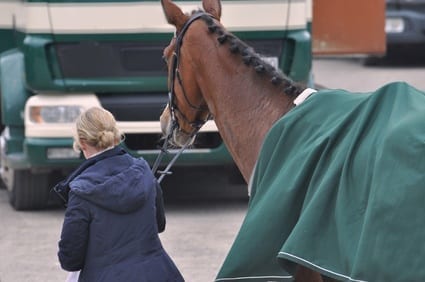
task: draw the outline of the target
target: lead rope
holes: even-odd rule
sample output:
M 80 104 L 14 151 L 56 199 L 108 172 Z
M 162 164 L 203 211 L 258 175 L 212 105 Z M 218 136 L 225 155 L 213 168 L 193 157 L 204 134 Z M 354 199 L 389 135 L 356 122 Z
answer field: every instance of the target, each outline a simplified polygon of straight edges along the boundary
M 171 117 L 173 123 L 170 132 L 173 132 L 174 128 L 178 125 L 175 116 L 175 111 L 173 103 L 174 83 L 176 75 L 181 85 L 181 79 L 178 73 L 177 66 L 178 68 L 178 63 L 180 47 L 182 43 L 182 39 L 189 26 L 196 20 L 206 13 L 200 12 L 201 13 L 194 14 L 184 25 L 179 36 L 175 39 L 177 40 L 176 44 L 177 48 L 173 55 L 173 64 L 172 83 L 171 88 L 168 94 L 169 98 L 169 106 Z M 164 170 L 160 171 L 158 168 L 161 162 L 163 157 L 168 153 L 167 147 L 172 134 L 171 133 L 167 134 L 160 152 L 152 168 L 153 175 L 159 172 L 160 176 L 157 181 L 160 183 L 166 175 L 173 174 L 170 170 L 172 166 L 185 149 L 189 146 L 195 137 L 198 130 L 196 130 L 194 134 L 189 139 L 180 149 L 175 155 L 169 163 Z M 184 94 L 186 99 L 188 103 L 191 107 L 194 107 L 187 98 L 185 92 Z
M 160 176 L 157 181 L 160 183 L 166 175 L 171 175 L 172 173 L 170 170 L 172 166 L 185 149 L 187 148 L 195 136 L 194 136 L 188 140 L 184 146 L 182 146 L 169 163 L 164 170 L 158 170 L 158 168 L 163 158 L 166 154 L 170 154 L 167 148 L 171 134 L 168 134 L 164 141 L 164 143 L 158 156 L 152 168 L 152 172 L 155 176 L 159 172 Z

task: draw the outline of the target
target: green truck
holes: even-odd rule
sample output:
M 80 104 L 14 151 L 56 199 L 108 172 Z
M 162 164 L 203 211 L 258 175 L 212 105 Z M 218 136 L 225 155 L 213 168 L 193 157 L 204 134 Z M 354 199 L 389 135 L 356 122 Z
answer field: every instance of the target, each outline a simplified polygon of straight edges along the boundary
M 80 112 L 91 106 L 101 106 L 113 113 L 126 137 L 123 144 L 133 156 L 143 156 L 152 166 L 159 152 L 161 139 L 159 116 L 167 101 L 167 71 L 162 59 L 162 52 L 172 36 L 173 29 L 166 22 L 161 9 L 160 1 L 66 0 L 0 0 L 0 40 L 1 148 L 1 178 L 8 191 L 10 203 L 16 210 L 39 209 L 47 206 L 51 187 L 76 167 L 83 159 L 81 155 L 73 150 L 73 122 Z M 311 37 L 310 32 L 311 0 L 255 1 L 251 0 L 229 1 L 223 0 L 224 12 L 222 20 L 227 28 L 256 49 L 264 58 L 281 69 L 294 80 L 311 84 Z M 194 145 L 181 155 L 175 165 L 177 169 L 187 170 L 213 167 L 222 168 L 224 173 L 233 174 L 235 167 L 232 159 L 222 141 L 213 121 L 209 121 L 201 130 Z M 188 12 L 199 7 L 201 1 L 178 1 L 180 5 Z M 163 160 L 162 166 L 169 161 L 168 157 Z

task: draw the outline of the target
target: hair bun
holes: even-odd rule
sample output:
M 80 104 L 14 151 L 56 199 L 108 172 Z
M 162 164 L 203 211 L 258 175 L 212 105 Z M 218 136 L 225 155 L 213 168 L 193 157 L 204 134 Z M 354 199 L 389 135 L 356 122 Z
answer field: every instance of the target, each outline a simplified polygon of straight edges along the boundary
M 76 140 L 77 142 L 81 139 L 85 140 L 89 145 L 94 146 L 99 149 L 105 149 L 114 146 L 118 145 L 123 138 L 123 136 L 117 127 L 115 119 L 111 113 L 103 108 L 94 107 L 87 110 L 80 115 L 76 122 L 77 132 L 77 136 Z

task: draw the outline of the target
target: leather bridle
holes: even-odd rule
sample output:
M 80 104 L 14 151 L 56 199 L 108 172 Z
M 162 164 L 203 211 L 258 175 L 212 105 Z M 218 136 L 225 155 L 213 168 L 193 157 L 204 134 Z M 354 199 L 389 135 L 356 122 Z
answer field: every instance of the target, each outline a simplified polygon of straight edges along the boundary
M 180 155 L 189 145 L 199 130 L 206 122 L 210 117 L 209 108 L 205 105 L 197 106 L 190 102 L 186 93 L 180 73 L 178 69 L 180 56 L 180 51 L 183 41 L 183 37 L 190 25 L 195 21 L 205 15 L 210 16 L 209 14 L 200 11 L 192 15 L 190 19 L 185 23 L 179 34 L 176 34 L 176 40 L 175 51 L 173 52 L 173 56 L 171 70 L 172 68 L 170 86 L 168 96 L 168 107 L 170 112 L 171 122 L 171 127 L 165 139 L 159 155 L 151 169 L 154 174 L 159 173 L 161 177 L 158 177 L 158 184 L 162 181 L 165 176 L 171 174 L 170 169 Z M 187 141 L 174 156 L 164 170 L 160 171 L 158 169 L 164 155 L 168 154 L 168 144 L 172 136 L 175 129 L 177 129 L 190 137 Z M 179 84 L 186 102 L 189 106 L 191 108 L 197 111 L 202 112 L 208 111 L 207 119 L 203 120 L 198 119 L 191 121 L 179 110 L 175 102 L 175 84 L 176 78 Z M 181 118 L 193 128 L 192 132 L 185 132 L 180 126 L 176 114 L 177 111 Z
M 182 132 L 192 137 L 192 136 L 196 135 L 199 130 L 206 122 L 209 119 L 210 113 L 205 120 L 197 119 L 192 121 L 187 118 L 182 111 L 179 110 L 175 101 L 176 94 L 175 93 L 175 81 L 177 80 L 181 89 L 186 102 L 189 106 L 191 108 L 199 112 L 209 112 L 208 107 L 204 104 L 197 106 L 191 103 L 185 90 L 181 76 L 179 71 L 180 53 L 181 48 L 183 43 L 183 38 L 190 25 L 195 21 L 205 15 L 209 15 L 204 12 L 198 12 L 193 14 L 189 20 L 185 23 L 179 34 L 176 34 L 176 38 L 175 49 L 173 53 L 171 65 L 171 75 L 170 86 L 168 96 L 168 107 L 170 111 L 171 120 L 172 124 L 172 131 L 177 128 Z M 178 112 L 181 119 L 185 122 L 190 125 L 193 130 L 190 132 L 183 130 L 180 125 L 177 117 L 175 112 Z

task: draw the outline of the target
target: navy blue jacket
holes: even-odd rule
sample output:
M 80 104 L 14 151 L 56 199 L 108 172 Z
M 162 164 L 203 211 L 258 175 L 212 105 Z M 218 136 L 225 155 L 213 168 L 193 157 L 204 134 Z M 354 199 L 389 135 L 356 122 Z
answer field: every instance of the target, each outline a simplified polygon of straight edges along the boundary
M 70 192 L 61 235 L 58 255 L 62 268 L 68 271 L 81 270 L 79 281 L 101 282 L 134 281 L 183 281 L 181 274 L 163 248 L 158 235 L 158 227 L 156 219 L 156 194 L 157 182 L 148 165 L 143 159 L 137 159 L 126 153 L 121 148 L 117 147 L 94 157 L 99 160 L 95 162 L 91 159 L 85 160 L 92 163 L 84 168 L 78 175 L 74 175 L 69 184 Z

